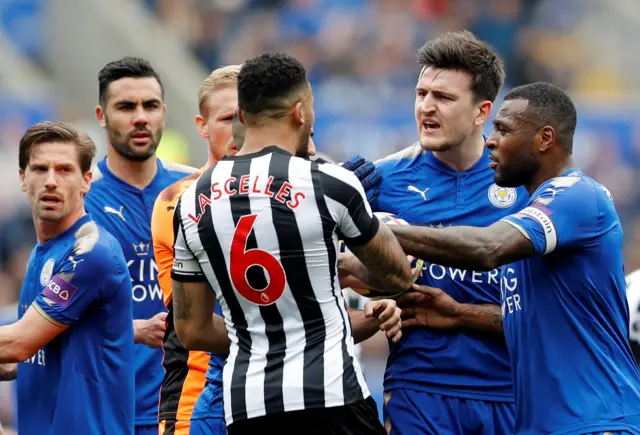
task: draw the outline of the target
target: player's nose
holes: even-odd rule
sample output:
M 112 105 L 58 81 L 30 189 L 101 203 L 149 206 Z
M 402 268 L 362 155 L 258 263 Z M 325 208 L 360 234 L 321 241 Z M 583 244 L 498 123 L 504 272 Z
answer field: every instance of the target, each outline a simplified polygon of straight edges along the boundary
M 426 114 L 431 114 L 435 112 L 436 108 L 435 101 L 433 97 L 431 97 L 431 94 L 427 94 L 425 98 L 422 101 L 420 108 L 421 113 Z
M 143 107 L 138 107 L 135 112 L 134 114 L 134 118 L 133 122 L 135 126 L 143 125 L 147 125 L 149 122 L 148 114 L 147 113 L 144 109 Z
M 497 145 L 497 135 L 495 129 L 486 140 L 485 142 L 485 146 L 490 150 L 496 149 Z
M 54 190 L 58 187 L 58 182 L 54 168 L 50 168 L 47 172 L 46 178 L 45 181 L 45 187 L 49 190 Z

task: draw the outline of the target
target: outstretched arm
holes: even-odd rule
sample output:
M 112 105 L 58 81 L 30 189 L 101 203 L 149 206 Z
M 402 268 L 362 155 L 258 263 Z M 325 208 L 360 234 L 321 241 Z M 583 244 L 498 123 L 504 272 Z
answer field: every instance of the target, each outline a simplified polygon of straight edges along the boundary
M 533 256 L 535 252 L 532 242 L 520 230 L 505 222 L 499 221 L 488 227 L 483 228 L 466 226 L 450 227 L 441 229 L 413 226 L 389 226 L 405 252 L 418 258 L 441 265 L 473 270 L 491 270 L 501 265 Z

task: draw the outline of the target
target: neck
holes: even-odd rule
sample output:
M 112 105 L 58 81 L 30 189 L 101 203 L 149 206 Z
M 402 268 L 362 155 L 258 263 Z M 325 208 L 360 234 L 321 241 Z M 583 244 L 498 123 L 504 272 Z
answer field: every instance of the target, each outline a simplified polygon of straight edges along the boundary
M 33 217 L 37 239 L 39 243 L 43 243 L 56 237 L 71 227 L 81 218 L 86 215 L 83 202 L 81 202 L 78 208 L 57 221 L 46 221 L 39 218 L 33 212 Z
M 154 155 L 144 161 L 135 161 L 127 159 L 116 152 L 109 143 L 106 162 L 107 166 L 112 173 L 117 177 L 128 184 L 139 189 L 143 189 L 151 183 L 157 172 L 157 157 Z
M 524 185 L 531 196 L 542 184 L 550 179 L 561 176 L 565 172 L 575 166 L 574 165 L 571 156 L 567 156 L 566 158 L 557 160 L 557 161 L 550 164 L 541 164 L 540 168 L 532 178 L 531 182 Z
M 283 129 L 281 125 L 265 125 L 267 126 L 249 127 L 246 130 L 245 140 L 241 150 L 236 155 L 252 154 L 261 151 L 266 147 L 274 145 L 289 152 L 294 155 L 296 154 L 299 137 L 299 133 L 288 129 Z
M 434 156 L 448 166 L 459 172 L 464 172 L 475 164 L 482 156 L 484 152 L 485 144 L 481 129 L 476 130 L 459 145 L 452 148 L 446 151 L 433 151 Z

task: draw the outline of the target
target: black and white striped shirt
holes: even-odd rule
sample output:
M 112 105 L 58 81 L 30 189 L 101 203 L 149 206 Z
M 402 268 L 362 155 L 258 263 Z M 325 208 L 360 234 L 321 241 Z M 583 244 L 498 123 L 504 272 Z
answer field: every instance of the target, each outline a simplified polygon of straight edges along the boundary
M 278 412 L 346 405 L 368 398 L 369 392 L 354 354 L 354 347 L 348 315 L 337 275 L 338 238 L 354 244 L 366 243 L 377 233 L 379 222 L 372 213 L 361 185 L 352 172 L 335 165 L 319 163 L 296 157 L 273 145 L 256 154 L 225 158 L 207 171 L 181 196 L 175 215 L 176 241 L 172 277 L 177 281 L 208 281 L 221 304 L 231 344 L 230 354 L 223 371 L 224 405 L 227 424 Z

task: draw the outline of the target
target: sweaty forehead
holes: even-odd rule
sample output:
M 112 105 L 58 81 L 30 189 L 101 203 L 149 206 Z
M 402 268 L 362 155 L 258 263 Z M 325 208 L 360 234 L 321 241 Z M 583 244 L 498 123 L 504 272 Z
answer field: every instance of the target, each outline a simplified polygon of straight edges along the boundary
M 108 90 L 108 96 L 110 100 L 115 101 L 124 100 L 138 102 L 153 99 L 157 99 L 162 101 L 162 90 L 157 80 L 152 77 L 146 77 L 134 78 L 126 77 L 110 83 Z
M 472 75 L 469 73 L 464 71 L 452 69 L 446 69 L 431 67 L 427 67 L 422 70 L 418 82 L 418 87 L 426 89 L 430 89 L 445 90 L 461 92 L 470 91 L 471 87 Z

